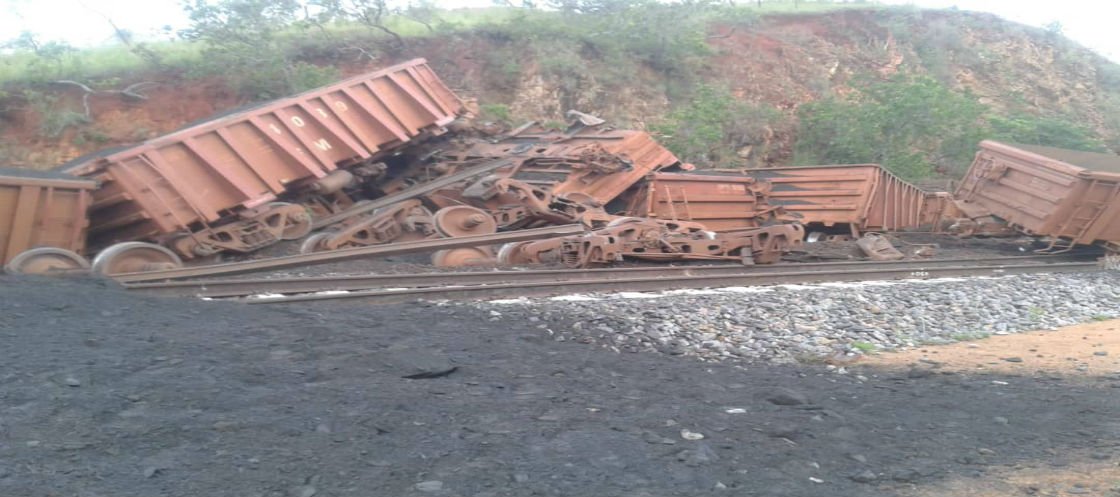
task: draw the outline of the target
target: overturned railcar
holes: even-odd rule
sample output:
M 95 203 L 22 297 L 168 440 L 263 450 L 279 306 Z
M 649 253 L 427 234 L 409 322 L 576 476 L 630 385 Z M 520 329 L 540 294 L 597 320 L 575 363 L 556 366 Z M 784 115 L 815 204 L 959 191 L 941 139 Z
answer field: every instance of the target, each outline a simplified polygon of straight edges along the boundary
M 1028 235 L 1048 237 L 1051 243 L 1047 251 L 1064 251 L 1078 244 L 1100 244 L 1115 250 L 1120 247 L 1120 156 L 1031 145 L 1007 144 L 994 141 L 983 141 L 971 166 L 956 190 L 955 197 L 961 210 L 971 219 L 993 216 L 1015 230 Z
M 276 100 L 209 120 L 133 146 L 93 155 L 63 166 L 67 173 L 100 182 L 90 210 L 89 246 L 95 250 L 123 242 L 145 241 L 161 244 L 185 259 L 224 251 L 249 252 L 283 239 L 301 238 L 312 226 L 306 207 L 283 202 L 284 196 L 300 191 L 334 192 L 351 182 L 350 168 L 377 161 L 409 142 L 444 133 L 444 127 L 465 111 L 462 103 L 438 78 L 423 59 L 417 59 L 287 98 Z
M 648 183 L 631 202 L 630 214 L 701 222 L 718 230 L 753 227 L 771 211 L 780 208 L 811 230 L 858 236 L 863 232 L 934 229 L 940 225 L 950 202 L 946 192 L 927 192 L 901 179 L 875 164 L 856 164 L 681 173 L 663 173 L 650 176 Z

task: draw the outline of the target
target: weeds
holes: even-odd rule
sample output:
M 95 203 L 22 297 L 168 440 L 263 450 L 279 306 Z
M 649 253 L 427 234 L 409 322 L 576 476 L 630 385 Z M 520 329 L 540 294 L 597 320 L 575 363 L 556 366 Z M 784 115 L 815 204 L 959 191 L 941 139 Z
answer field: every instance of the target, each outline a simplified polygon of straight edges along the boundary
M 482 119 L 508 125 L 512 122 L 511 110 L 507 105 L 501 104 L 482 104 L 480 107 L 480 116 Z
M 856 341 L 851 343 L 852 348 L 856 349 L 865 354 L 872 352 L 876 349 L 875 345 L 869 342 L 860 341 Z
M 982 339 L 989 338 L 992 334 L 985 332 L 972 332 L 970 333 L 959 333 L 951 335 L 950 338 L 954 341 L 959 342 L 980 340 Z
M 1033 306 L 1028 309 L 1028 315 L 1031 320 L 1035 322 L 1039 322 L 1045 315 L 1045 310 L 1039 307 Z

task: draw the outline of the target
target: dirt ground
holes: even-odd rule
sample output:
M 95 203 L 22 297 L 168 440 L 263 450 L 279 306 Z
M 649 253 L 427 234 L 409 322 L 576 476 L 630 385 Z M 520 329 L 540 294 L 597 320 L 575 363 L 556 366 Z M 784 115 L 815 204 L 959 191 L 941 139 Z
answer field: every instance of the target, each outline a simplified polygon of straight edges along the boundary
M 1023 376 L 1059 378 L 1091 385 L 1102 379 L 1115 378 L 1120 372 L 1120 320 L 1107 320 L 1046 331 L 990 337 L 974 341 L 913 349 L 907 351 L 872 355 L 862 365 L 871 367 L 916 368 L 952 374 L 967 374 L 981 372 Z M 916 496 L 965 495 L 992 497 L 1017 494 L 1057 496 L 1090 495 L 1120 495 L 1120 467 L 1116 462 L 1086 447 L 1069 451 L 1064 460 L 1024 463 L 979 477 L 953 478 L 914 492 Z
M 982 371 L 1028 376 L 1035 375 L 1061 375 L 1072 378 L 1097 377 L 1120 374 L 1120 320 L 1105 320 L 1052 330 L 987 337 L 983 340 L 967 341 L 946 345 L 917 348 L 901 352 L 871 355 L 864 363 L 871 365 L 892 367 L 928 365 L 940 371 L 963 373 Z
M 101 281 L 0 277 L 0 495 L 266 495 L 270 496 L 411 495 L 468 496 L 574 495 L 917 496 L 948 495 L 1115 495 L 1120 447 L 1120 378 L 1106 361 L 1120 353 L 1106 333 L 1118 323 L 1096 323 L 1099 333 L 1068 347 L 1051 341 L 1037 347 L 1040 359 L 1002 343 L 1012 336 L 953 347 L 993 353 L 972 363 L 943 360 L 950 348 L 877 356 L 839 371 L 818 364 L 795 367 L 699 363 L 683 357 L 616 353 L 587 344 L 553 341 L 549 332 L 568 325 L 562 321 L 510 324 L 468 307 L 421 304 L 375 307 L 352 303 L 272 307 L 151 297 L 125 293 Z M 1073 356 L 1089 365 L 1086 371 L 1060 369 L 1039 374 L 1031 360 Z M 1024 369 L 1003 369 L 999 356 L 1021 356 Z

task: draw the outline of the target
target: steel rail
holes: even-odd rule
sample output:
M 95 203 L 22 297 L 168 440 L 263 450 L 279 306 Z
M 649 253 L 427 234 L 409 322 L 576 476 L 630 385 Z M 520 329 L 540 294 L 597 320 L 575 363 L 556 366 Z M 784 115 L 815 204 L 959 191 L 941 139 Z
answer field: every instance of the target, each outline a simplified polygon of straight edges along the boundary
M 600 269 L 558 269 L 518 271 L 514 270 L 493 271 L 326 276 L 238 279 L 182 280 L 163 282 L 126 284 L 125 288 L 152 294 L 175 295 L 192 295 L 201 297 L 218 298 L 264 294 L 281 294 L 363 290 L 381 287 L 408 288 L 489 284 L 539 281 L 583 281 L 607 278 L 734 275 L 747 273 L 756 274 L 795 271 L 820 271 L 824 270 L 867 267 L 896 269 L 908 267 L 921 268 L 966 265 L 1019 264 L 1033 261 L 1050 263 L 1078 261 L 1074 258 L 1054 256 L 1006 256 L 982 258 L 965 258 L 913 261 L 853 261 L 746 266 L 735 264 L 692 266 L 614 268 Z
M 853 269 L 826 271 L 798 271 L 702 276 L 685 275 L 666 277 L 612 278 L 580 281 L 538 281 L 454 287 L 432 287 L 403 289 L 359 291 L 334 294 L 310 294 L 282 297 L 250 299 L 245 301 L 252 304 L 294 303 L 334 300 L 361 300 L 368 303 L 388 304 L 422 300 L 467 300 L 551 296 L 564 294 L 618 291 L 633 291 L 637 292 L 736 286 L 752 286 L 777 284 L 880 280 L 911 278 L 967 277 L 1056 272 L 1084 272 L 1099 269 L 1098 263 L 1093 262 L 1011 265 L 961 266 L 884 269 Z
M 120 283 L 129 283 L 210 276 L 232 275 L 265 270 L 271 270 L 330 263 L 369 257 L 380 257 L 407 253 L 490 245 L 555 237 L 583 233 L 584 227 L 577 224 L 570 224 L 492 234 L 412 241 L 345 249 L 204 266 L 188 267 L 157 271 L 118 274 L 111 277 Z

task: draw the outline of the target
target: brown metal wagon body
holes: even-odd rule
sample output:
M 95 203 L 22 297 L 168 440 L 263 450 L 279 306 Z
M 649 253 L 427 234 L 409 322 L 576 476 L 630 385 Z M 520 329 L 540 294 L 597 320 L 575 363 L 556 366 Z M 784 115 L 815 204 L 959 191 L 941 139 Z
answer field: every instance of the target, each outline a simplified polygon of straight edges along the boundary
M 718 230 L 753 227 L 758 214 L 777 205 L 800 219 L 809 229 L 837 229 L 857 235 L 865 231 L 891 231 L 922 228 L 937 225 L 949 196 L 942 192 L 926 192 L 892 174 L 876 164 L 858 164 L 755 169 L 732 172 L 711 171 L 687 173 L 664 173 L 651 176 L 644 198 L 646 215 L 661 218 L 674 218 L 704 223 Z
M 955 192 L 955 196 L 962 209 L 972 217 L 983 214 L 994 215 L 1023 234 L 1051 237 L 1055 244 L 1050 248 L 1063 249 L 1076 244 L 1100 243 L 1115 248 L 1120 246 L 1120 159 L 1117 155 L 1076 151 L 1040 146 L 1006 144 L 993 141 L 983 141 L 972 165 Z
M 146 240 L 171 246 L 184 257 L 199 256 L 191 251 L 251 251 L 276 241 L 285 229 L 283 223 L 299 216 L 298 209 L 272 203 L 284 194 L 333 183 L 332 179 L 339 168 L 375 161 L 411 141 L 443 132 L 443 128 L 464 111 L 462 103 L 438 78 L 421 58 L 287 98 L 273 101 L 206 121 L 132 147 L 101 154 L 66 166 L 67 173 L 100 181 L 91 210 L 90 247 L 96 249 L 123 241 Z
M 0 169 L 0 265 L 16 264 L 8 268 L 18 272 L 45 272 L 36 269 L 66 269 L 54 266 L 37 268 L 36 258 L 42 263 L 48 259 L 58 262 L 73 261 L 71 268 L 83 266 L 84 262 L 77 254 L 83 252 L 88 221 L 86 215 L 96 183 L 55 173 L 16 169 Z M 41 256 L 35 257 L 31 251 L 35 251 Z M 59 255 L 64 251 L 74 255 Z

